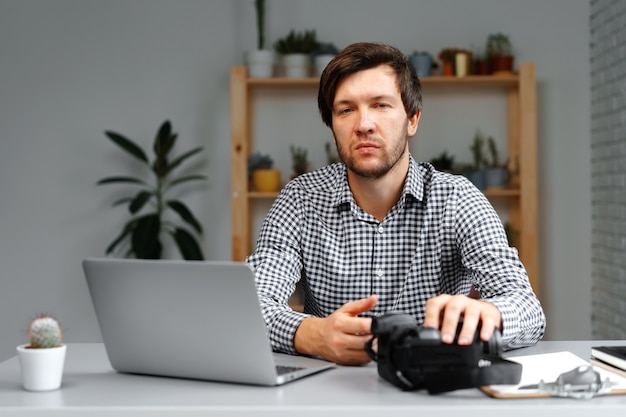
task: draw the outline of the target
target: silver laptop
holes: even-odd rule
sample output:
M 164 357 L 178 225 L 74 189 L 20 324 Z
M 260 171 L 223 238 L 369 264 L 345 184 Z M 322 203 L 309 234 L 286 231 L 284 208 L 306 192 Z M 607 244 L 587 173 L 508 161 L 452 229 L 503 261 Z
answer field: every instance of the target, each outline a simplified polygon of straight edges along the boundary
M 109 361 L 114 369 L 121 372 L 261 385 L 279 385 L 333 367 L 333 363 L 306 357 L 273 353 L 262 316 L 252 270 L 244 263 L 239 262 L 163 260 L 156 261 L 106 258 L 83 260 L 83 267 Z

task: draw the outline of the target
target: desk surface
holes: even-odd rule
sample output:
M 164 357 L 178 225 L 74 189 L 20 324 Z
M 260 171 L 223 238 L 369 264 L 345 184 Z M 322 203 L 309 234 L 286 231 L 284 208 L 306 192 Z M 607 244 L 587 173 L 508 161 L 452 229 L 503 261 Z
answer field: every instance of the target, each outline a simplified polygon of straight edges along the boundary
M 152 416 L 176 415 L 279 416 L 285 415 L 312 416 L 352 415 L 384 417 L 396 415 L 428 415 L 435 412 L 438 417 L 498 416 L 565 415 L 569 417 L 600 415 L 604 417 L 626 415 L 626 396 L 599 397 L 588 401 L 556 398 L 516 399 L 492 399 L 477 389 L 460 390 L 440 395 L 428 395 L 425 391 L 403 392 L 379 378 L 375 364 L 361 367 L 340 367 L 279 387 L 260 387 L 124 374 L 116 372 L 110 367 L 103 344 L 69 344 L 62 388 L 57 391 L 38 393 L 24 391 L 21 386 L 19 363 L 16 356 L 0 364 L 0 415 L 37 416 L 81 415 Z M 592 345 L 626 344 L 626 341 L 574 341 L 570 342 L 541 342 L 536 346 L 507 353 L 515 356 L 567 350 L 587 359 Z

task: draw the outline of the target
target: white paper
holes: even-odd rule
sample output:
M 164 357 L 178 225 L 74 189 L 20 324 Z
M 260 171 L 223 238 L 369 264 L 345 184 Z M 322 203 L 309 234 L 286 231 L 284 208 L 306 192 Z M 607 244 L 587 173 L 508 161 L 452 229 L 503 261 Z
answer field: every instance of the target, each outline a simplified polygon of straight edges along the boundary
M 538 384 L 542 380 L 545 382 L 554 382 L 560 374 L 574 369 L 582 365 L 590 365 L 589 362 L 567 351 L 553 353 L 512 357 L 507 357 L 506 359 L 522 364 L 523 368 L 520 382 L 516 385 L 493 385 L 489 387 L 500 394 L 533 394 L 539 391 L 536 389 L 526 389 L 520 390 L 519 388 L 526 385 Z M 616 374 L 598 367 L 594 366 L 594 370 L 598 371 L 602 380 L 609 378 L 611 382 L 617 383 L 611 388 L 614 390 L 626 389 L 626 378 L 620 376 Z

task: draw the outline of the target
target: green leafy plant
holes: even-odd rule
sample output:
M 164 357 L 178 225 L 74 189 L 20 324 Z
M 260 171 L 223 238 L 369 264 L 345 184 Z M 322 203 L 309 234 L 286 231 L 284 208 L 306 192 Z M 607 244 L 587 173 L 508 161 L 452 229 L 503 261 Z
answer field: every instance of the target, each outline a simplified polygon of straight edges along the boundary
M 481 132 L 477 130 L 474 136 L 473 141 L 470 147 L 473 157 L 473 169 L 479 169 L 483 168 L 486 164 L 486 159 L 484 155 L 484 145 L 486 140 Z
M 447 152 L 448 151 L 443 151 L 441 154 L 434 158 L 429 161 L 434 168 L 440 171 L 449 172 L 454 172 L 454 163 L 455 157 Z
M 496 143 L 493 137 L 488 137 L 487 142 L 487 146 L 490 156 L 490 160 L 486 162 L 488 167 L 492 167 L 505 168 L 508 163 L 500 161 L 499 151 Z
M 308 153 L 307 149 L 292 145 L 290 145 L 290 150 L 292 158 L 292 167 L 294 176 L 297 176 L 307 172 L 309 168 Z
M 57 347 L 62 345 L 63 341 L 63 333 L 60 325 L 56 319 L 48 315 L 42 314 L 32 320 L 28 328 L 27 334 L 29 341 L 29 348 L 40 349 Z
M 300 53 L 308 54 L 320 48 L 320 44 L 317 39 L 316 30 L 307 30 L 303 32 L 298 32 L 291 30 L 287 36 L 278 40 L 274 44 L 275 51 L 281 54 Z
M 256 15 L 257 21 L 257 46 L 259 50 L 263 49 L 265 45 L 265 0 L 255 0 L 254 4 L 255 4 Z
M 154 177 L 152 181 L 145 181 L 139 178 L 124 176 L 103 177 L 97 184 L 132 184 L 141 186 L 141 190 L 134 195 L 115 201 L 112 206 L 127 204 L 129 212 L 133 216 L 125 225 L 122 231 L 108 247 L 105 252 L 110 255 L 123 241 L 130 240 L 130 246 L 125 255 L 143 259 L 160 259 L 162 255 L 161 235 L 166 234 L 172 237 L 184 259 L 189 260 L 203 260 L 203 255 L 195 236 L 186 229 L 164 218 L 164 213 L 168 210 L 175 212 L 183 221 L 194 229 L 197 234 L 203 234 L 202 226 L 185 204 L 180 201 L 166 198 L 166 194 L 175 186 L 192 181 L 205 180 L 203 175 L 186 175 L 174 179 L 172 172 L 186 160 L 202 151 L 202 147 L 194 148 L 171 160 L 169 156 L 176 142 L 178 135 L 172 132 L 170 121 L 165 121 L 160 127 L 155 137 L 153 146 L 154 158 L 151 162 L 145 152 L 131 140 L 116 132 L 106 131 L 105 134 L 110 140 L 149 168 Z
M 508 56 L 512 55 L 512 45 L 509 37 L 502 33 L 498 32 L 493 34 L 488 35 L 486 49 L 488 57 L 499 56 Z
M 248 157 L 248 169 L 249 179 L 251 176 L 253 171 L 260 169 L 272 169 L 274 162 L 273 158 L 269 155 L 258 153 L 260 152 L 255 152 Z

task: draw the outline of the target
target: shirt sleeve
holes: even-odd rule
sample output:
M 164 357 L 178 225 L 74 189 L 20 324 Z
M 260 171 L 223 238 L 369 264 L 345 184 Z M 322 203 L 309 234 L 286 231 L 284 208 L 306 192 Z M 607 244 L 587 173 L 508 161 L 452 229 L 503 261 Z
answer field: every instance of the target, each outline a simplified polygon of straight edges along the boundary
M 302 265 L 299 241 L 299 228 L 302 208 L 298 206 L 297 189 L 287 186 L 280 194 L 272 206 L 262 225 L 258 236 L 254 253 L 249 256 L 246 261 L 255 270 L 255 278 L 263 316 L 266 324 L 273 351 L 296 354 L 293 341 L 295 333 L 299 325 L 308 315 L 293 310 L 288 303 L 290 297 L 293 293 L 301 276 Z
M 509 246 L 502 223 L 496 212 L 483 194 L 473 187 L 467 186 L 459 196 L 456 225 L 457 237 L 464 266 L 470 270 L 472 283 L 480 293 L 481 299 L 491 302 L 499 309 L 502 319 L 502 345 L 505 350 L 533 345 L 543 336 L 545 329 L 545 316 L 540 303 L 531 287 L 526 270 L 520 260 L 516 249 Z

